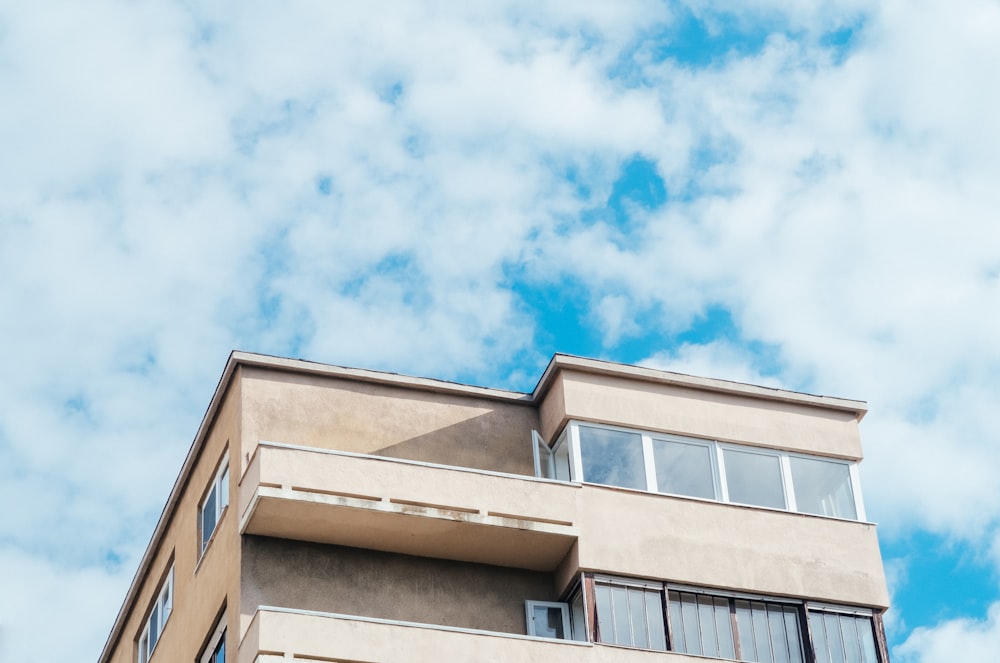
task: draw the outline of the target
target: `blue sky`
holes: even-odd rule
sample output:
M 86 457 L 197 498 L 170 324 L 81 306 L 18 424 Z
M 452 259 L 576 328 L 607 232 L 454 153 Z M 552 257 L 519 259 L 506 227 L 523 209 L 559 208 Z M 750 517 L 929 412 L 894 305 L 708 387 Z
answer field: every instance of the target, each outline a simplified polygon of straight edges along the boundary
M 499 2 L 472 8 L 434 2 L 392 2 L 369 7 L 305 1 L 282 4 L 100 0 L 90 3 L 13 1 L 0 9 L 0 501 L 0 554 L 0 661 L 96 659 L 231 348 L 526 390 L 557 351 L 869 401 L 862 478 L 869 515 L 877 521 L 894 604 L 887 621 L 895 662 L 916 663 L 993 660 L 1000 643 L 1000 424 L 995 413 L 1000 384 L 1000 86 L 1000 6 L 994 0 L 614 2 Z

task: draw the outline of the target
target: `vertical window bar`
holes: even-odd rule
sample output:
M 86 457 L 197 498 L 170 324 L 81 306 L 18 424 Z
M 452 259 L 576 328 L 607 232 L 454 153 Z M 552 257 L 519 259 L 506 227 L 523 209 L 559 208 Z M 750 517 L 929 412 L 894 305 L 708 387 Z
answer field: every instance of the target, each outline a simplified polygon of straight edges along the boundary
M 718 442 L 714 442 L 716 465 L 718 469 L 719 495 L 722 502 L 730 502 L 725 466 L 722 449 Z
M 782 479 L 786 504 L 786 508 L 790 511 L 798 511 L 797 506 L 791 471 L 789 455 L 783 452 L 780 456 L 780 462 Z
M 568 441 L 570 445 L 571 476 L 570 479 L 577 482 L 582 482 L 586 479 L 583 475 L 581 448 L 580 450 L 579 428 L 577 424 L 569 424 L 569 437 Z
M 867 521 L 861 487 L 859 472 L 859 467 L 857 462 L 853 462 L 849 464 L 849 473 L 851 482 L 851 486 L 854 498 L 857 517 L 858 521 Z
M 641 434 L 646 482 L 646 490 L 653 492 L 658 492 L 658 484 L 651 436 L 647 434 Z

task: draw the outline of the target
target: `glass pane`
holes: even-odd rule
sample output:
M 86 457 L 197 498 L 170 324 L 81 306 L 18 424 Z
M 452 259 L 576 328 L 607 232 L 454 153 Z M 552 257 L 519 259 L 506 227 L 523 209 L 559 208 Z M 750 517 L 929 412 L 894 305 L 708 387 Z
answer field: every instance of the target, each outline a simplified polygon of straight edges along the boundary
M 728 599 L 715 598 L 715 609 L 716 629 L 718 634 L 720 651 L 720 657 L 731 659 L 735 659 L 735 653 L 731 619 Z
M 845 615 L 839 615 L 839 620 L 841 624 L 844 642 L 845 651 L 845 655 L 847 663 L 861 663 L 861 649 L 857 631 L 856 622 L 853 616 Z
M 646 605 L 645 609 L 649 636 L 649 648 L 659 650 L 666 650 L 666 640 L 665 627 L 663 617 L 662 594 L 657 591 L 648 590 L 644 592 L 644 597 Z
M 856 623 L 863 655 L 862 660 L 866 663 L 878 663 L 872 620 L 864 617 L 856 617 Z
M 150 652 L 154 648 L 159 636 L 159 607 L 157 603 L 153 608 L 149 621 L 149 646 Z
M 832 663 L 830 660 L 828 640 L 827 640 L 825 624 L 822 613 L 809 612 L 809 624 L 813 642 L 816 652 L 816 659 L 817 663 Z
M 715 619 L 714 602 L 711 597 L 703 596 L 697 597 L 699 619 L 701 634 L 701 648 L 704 656 L 719 657 L 718 636 Z
M 779 457 L 756 453 L 725 449 L 723 453 L 730 501 L 739 503 L 784 509 L 785 505 L 781 476 Z
M 560 608 L 552 606 L 544 606 L 534 605 L 532 611 L 533 615 L 534 635 L 539 637 L 565 639 L 563 619 L 563 613 Z
M 637 588 L 628 588 L 628 598 L 630 619 L 632 626 L 632 632 L 633 644 L 637 647 L 644 648 L 648 648 L 648 638 L 646 625 L 645 594 L 644 590 Z
M 711 459 L 711 448 L 703 445 L 661 440 L 653 440 L 653 446 L 655 467 L 659 492 L 676 494 L 711 499 L 715 499 L 714 477 Z
M 202 515 L 202 550 L 204 550 L 215 528 L 216 518 L 215 506 L 216 494 L 215 488 L 213 488 L 208 497 L 203 508 Z
M 614 643 L 619 644 L 628 645 L 632 645 L 631 628 L 629 617 L 628 602 L 627 591 L 625 587 L 617 586 L 611 586 L 614 621 Z
M 845 654 L 842 635 L 840 627 L 840 622 L 837 615 L 828 613 L 824 617 L 831 663 L 842 663 L 845 659 Z
M 796 457 L 789 457 L 797 508 L 799 512 L 853 519 L 857 518 L 848 465 L 841 463 L 822 460 Z
M 564 443 L 559 444 L 553 455 L 554 473 L 554 478 L 558 480 L 567 481 L 571 480 L 569 450 L 569 445 Z
M 773 605 L 768 605 L 767 612 L 768 628 L 772 650 L 772 654 L 774 663 L 791 663 L 789 656 L 784 617 L 784 612 L 781 606 Z
M 740 661 L 757 661 L 752 620 L 750 602 L 736 599 L 735 606 L 738 635 L 741 653 Z
M 577 593 L 571 604 L 570 614 L 571 624 L 571 630 L 573 639 L 579 641 L 587 641 L 586 628 L 586 620 L 584 608 L 583 594 L 582 591 Z
M 599 641 L 607 643 L 614 643 L 614 622 L 612 614 L 611 587 L 607 585 L 601 584 L 595 584 L 595 589 L 597 608 L 597 622 L 599 637 Z
M 765 604 L 758 602 L 751 602 L 751 617 L 753 626 L 754 640 L 756 647 L 756 657 L 752 659 L 744 659 L 755 661 L 759 663 L 770 663 L 773 661 L 766 608 Z
M 640 489 L 646 489 L 645 473 L 641 438 L 639 434 L 580 426 L 579 433 L 584 480 L 593 483 Z
M 692 654 L 702 654 L 697 602 L 694 594 L 683 593 L 681 596 L 681 607 L 684 630 L 684 636 L 686 647 L 685 652 Z
M 671 644 L 672 650 L 683 652 L 688 652 L 685 638 L 684 627 L 681 609 L 681 598 L 678 592 L 671 591 L 668 595 L 668 604 L 670 621 L 673 640 Z
M 785 629 L 788 641 L 789 659 L 792 663 L 803 663 L 804 659 L 801 636 L 802 632 L 799 623 L 799 613 L 797 609 L 789 607 L 785 607 L 784 611 Z

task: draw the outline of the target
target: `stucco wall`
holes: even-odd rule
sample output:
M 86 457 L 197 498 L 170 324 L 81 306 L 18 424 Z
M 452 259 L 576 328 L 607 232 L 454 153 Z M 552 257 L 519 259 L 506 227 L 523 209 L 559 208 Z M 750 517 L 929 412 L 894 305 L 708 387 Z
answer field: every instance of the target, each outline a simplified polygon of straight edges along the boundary
M 187 482 L 184 487 L 146 577 L 141 580 L 141 585 L 117 642 L 108 659 L 114 663 L 135 663 L 137 643 L 172 558 L 174 566 L 174 587 L 173 610 L 154 651 L 153 661 L 195 661 L 205 638 L 209 636 L 221 608 L 226 605 L 228 624 L 238 624 L 239 575 L 237 570 L 239 549 L 236 516 L 238 464 L 233 452 L 239 440 L 239 386 L 236 380 L 224 397 Z M 230 466 L 229 499 L 231 507 L 224 511 L 213 538 L 202 557 L 200 549 L 198 525 L 198 508 L 214 478 L 220 462 L 228 462 Z M 235 637 L 230 635 L 227 654 L 236 657 Z M 174 468 L 162 468 L 172 473 Z
M 856 415 L 846 411 L 701 390 L 680 386 L 561 370 L 541 405 L 543 429 L 542 433 L 548 441 L 568 419 L 578 419 L 718 440 L 860 460 L 862 455 Z
M 437 393 L 374 383 L 274 371 L 250 366 L 243 372 L 243 438 L 244 464 L 260 440 L 363 453 L 373 453 L 400 458 L 529 475 L 533 474 L 530 430 L 539 426 L 538 411 L 533 405 L 452 394 Z
M 552 574 L 379 552 L 375 551 L 254 536 L 244 536 L 242 553 L 243 565 L 242 611 L 245 617 L 252 617 L 258 606 L 265 605 L 523 634 L 525 630 L 524 599 L 555 600 Z

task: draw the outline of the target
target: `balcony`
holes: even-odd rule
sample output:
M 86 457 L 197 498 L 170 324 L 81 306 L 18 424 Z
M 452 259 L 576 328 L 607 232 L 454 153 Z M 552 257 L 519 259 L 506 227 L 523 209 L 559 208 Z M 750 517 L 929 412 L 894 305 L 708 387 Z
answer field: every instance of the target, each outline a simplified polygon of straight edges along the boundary
M 540 660 L 550 663 L 696 663 L 706 659 L 678 654 L 489 632 L 331 614 L 261 607 L 255 614 L 240 644 L 238 663 L 286 663 L 291 660 L 408 663 L 447 661 L 493 661 L 497 663 Z
M 261 442 L 241 479 L 239 489 L 240 533 L 365 548 L 414 555 L 550 572 L 559 565 L 578 537 L 577 495 L 580 485 L 396 459 Z

